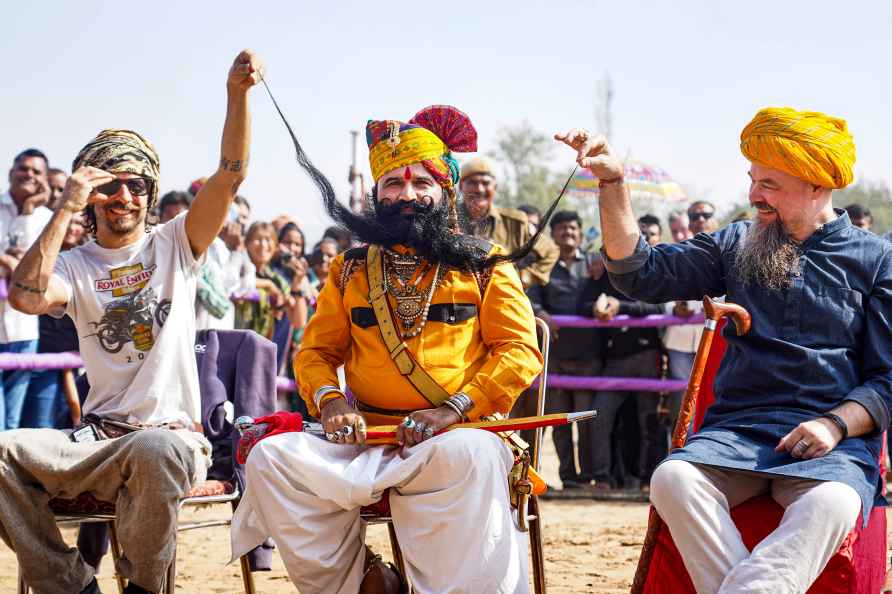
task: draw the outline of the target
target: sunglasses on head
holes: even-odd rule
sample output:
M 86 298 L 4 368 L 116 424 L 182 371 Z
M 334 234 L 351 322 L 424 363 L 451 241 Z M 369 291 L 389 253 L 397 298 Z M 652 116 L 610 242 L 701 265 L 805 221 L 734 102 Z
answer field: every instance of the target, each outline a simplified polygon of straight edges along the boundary
M 697 212 L 693 213 L 689 213 L 689 219 L 693 221 L 701 220 L 709 220 L 714 216 L 715 212 Z
M 94 190 L 107 196 L 112 196 L 118 193 L 122 185 L 126 185 L 131 195 L 136 196 L 141 196 L 148 195 L 152 188 L 152 181 L 145 178 L 137 177 L 124 180 L 117 179 L 99 186 Z

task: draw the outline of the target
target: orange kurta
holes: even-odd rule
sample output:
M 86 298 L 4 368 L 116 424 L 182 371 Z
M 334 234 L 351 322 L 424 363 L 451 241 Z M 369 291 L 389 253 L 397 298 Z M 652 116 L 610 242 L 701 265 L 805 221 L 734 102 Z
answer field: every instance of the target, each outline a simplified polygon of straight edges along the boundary
M 477 316 L 461 322 L 452 323 L 430 320 L 420 334 L 406 341 L 407 347 L 419 364 L 450 394 L 465 392 L 475 403 L 468 416 L 472 421 L 495 412 L 507 413 L 515 400 L 542 369 L 542 357 L 537 345 L 533 312 L 514 266 L 501 263 L 494 268 L 482 297 L 476 275 L 449 269 L 434 294 L 432 304 L 471 304 L 477 307 Z M 396 368 L 380 335 L 377 324 L 364 329 L 350 320 L 353 308 L 371 308 L 364 255 L 354 261 L 351 275 L 343 282 L 344 254 L 340 254 L 332 263 L 327 281 L 318 299 L 317 308 L 306 329 L 294 364 L 302 398 L 306 401 L 311 414 L 318 416 L 312 397 L 321 386 L 339 385 L 336 369 L 343 363 L 348 387 L 359 401 L 374 408 L 392 410 L 419 410 L 433 407 Z M 366 413 L 371 424 L 398 422 L 400 415 L 385 416 Z M 392 308 L 396 303 L 388 294 Z M 427 278 L 421 286 L 430 286 Z

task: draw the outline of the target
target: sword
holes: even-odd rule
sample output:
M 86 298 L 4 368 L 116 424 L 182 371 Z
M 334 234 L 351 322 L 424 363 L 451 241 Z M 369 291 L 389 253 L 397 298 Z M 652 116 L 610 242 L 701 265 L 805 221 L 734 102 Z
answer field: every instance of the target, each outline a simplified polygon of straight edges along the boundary
M 471 422 L 457 423 L 438 431 L 435 435 L 458 429 L 478 429 L 494 432 L 512 432 L 549 426 L 560 426 L 588 420 L 595 418 L 598 413 L 594 410 L 569 413 L 559 413 L 536 416 L 500 419 Z M 366 440 L 365 445 L 398 445 L 396 438 L 397 425 L 382 425 L 378 426 L 369 426 L 366 432 Z M 263 428 L 251 416 L 242 416 L 235 420 L 234 426 L 242 435 L 249 430 L 256 430 L 262 432 Z M 325 438 L 325 432 L 321 423 L 303 421 L 300 431 Z

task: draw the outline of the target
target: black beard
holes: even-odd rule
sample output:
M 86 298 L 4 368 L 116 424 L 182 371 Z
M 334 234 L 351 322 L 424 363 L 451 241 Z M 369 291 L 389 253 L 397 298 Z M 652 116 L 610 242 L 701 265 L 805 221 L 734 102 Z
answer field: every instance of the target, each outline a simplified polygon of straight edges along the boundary
M 735 258 L 735 266 L 745 286 L 754 285 L 773 290 L 780 290 L 788 288 L 792 285 L 793 276 L 799 269 L 798 259 L 800 255 L 799 245 L 788 235 L 778 217 L 772 223 L 760 225 L 757 221 L 750 225 L 745 237 L 743 246 L 739 248 Z
M 488 255 L 473 237 L 460 233 L 456 233 L 449 229 L 449 203 L 445 199 L 433 207 L 413 201 L 409 202 L 399 201 L 390 205 L 384 205 L 375 200 L 373 209 L 368 209 L 359 215 L 346 209 L 340 209 L 328 212 L 339 224 L 351 232 L 360 242 L 390 247 L 401 245 L 413 248 L 417 254 L 432 262 L 437 262 L 462 270 L 481 270 L 486 264 Z M 402 213 L 407 208 L 411 209 L 411 213 Z

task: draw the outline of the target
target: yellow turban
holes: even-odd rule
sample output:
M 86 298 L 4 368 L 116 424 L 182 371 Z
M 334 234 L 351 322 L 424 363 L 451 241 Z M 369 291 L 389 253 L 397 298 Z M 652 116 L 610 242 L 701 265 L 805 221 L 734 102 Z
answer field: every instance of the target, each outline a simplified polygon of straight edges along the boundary
M 766 108 L 759 111 L 741 133 L 741 151 L 748 160 L 770 168 L 780 170 L 816 185 L 827 188 L 842 188 L 853 182 L 853 168 L 856 158 L 855 146 L 845 120 L 816 112 L 802 112 L 789 108 Z

